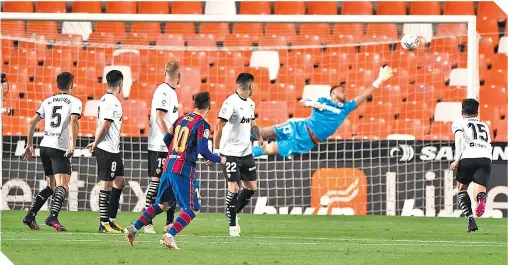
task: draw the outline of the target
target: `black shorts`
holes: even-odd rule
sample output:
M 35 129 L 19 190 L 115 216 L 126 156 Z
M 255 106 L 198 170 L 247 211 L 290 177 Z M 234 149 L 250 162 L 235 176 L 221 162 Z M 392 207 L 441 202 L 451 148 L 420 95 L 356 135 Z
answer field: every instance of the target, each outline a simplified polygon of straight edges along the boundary
M 124 176 L 124 165 L 120 153 L 111 153 L 103 150 L 97 147 L 95 154 L 97 162 L 98 172 L 99 179 L 103 181 L 112 181 L 118 176 Z
M 456 180 L 460 183 L 468 185 L 472 182 L 474 182 L 483 186 L 487 186 L 491 171 L 491 160 L 487 158 L 466 158 L 460 160 L 457 170 L 456 176 Z
M 148 176 L 151 177 L 155 177 L 160 178 L 162 174 L 163 168 L 164 165 L 167 157 L 168 152 L 160 152 L 148 150 Z
M 57 149 L 48 147 L 40 147 L 40 156 L 42 161 L 44 172 L 46 176 L 51 176 L 57 174 L 64 174 L 71 175 L 71 166 L 70 159 L 64 156 L 66 152 L 62 150 Z
M 257 181 L 257 169 L 254 158 L 251 154 L 247 156 L 241 157 L 230 156 L 226 156 L 226 163 L 223 167 L 223 171 L 228 182 L 236 182 L 240 180 L 245 181 Z

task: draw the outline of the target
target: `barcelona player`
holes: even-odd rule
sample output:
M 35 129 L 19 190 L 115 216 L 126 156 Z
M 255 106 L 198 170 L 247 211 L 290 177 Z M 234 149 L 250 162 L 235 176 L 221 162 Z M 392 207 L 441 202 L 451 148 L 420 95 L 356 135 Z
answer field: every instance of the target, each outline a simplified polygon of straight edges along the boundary
M 279 155 L 286 157 L 296 154 L 308 152 L 318 143 L 324 141 L 333 134 L 342 123 L 347 116 L 351 112 L 373 94 L 378 87 L 385 81 L 391 78 L 393 74 L 392 69 L 388 66 L 380 67 L 379 77 L 374 81 L 370 87 L 364 90 L 361 94 L 351 101 L 346 101 L 346 90 L 344 86 L 340 85 L 332 87 L 330 94 L 330 98 L 321 97 L 317 101 L 305 100 L 301 101 L 302 104 L 313 109 L 311 116 L 306 119 L 300 120 L 290 120 L 282 124 L 266 128 L 261 129 L 261 135 L 264 139 L 269 138 L 278 140 L 265 145 L 266 151 L 263 151 L 261 146 L 254 146 L 252 149 L 255 157 L 266 155 Z
M 174 237 L 186 227 L 196 216 L 199 212 L 201 205 L 201 201 L 199 191 L 199 184 L 195 175 L 195 170 L 198 153 L 211 162 L 225 164 L 226 158 L 212 154 L 208 147 L 208 137 L 210 133 L 210 125 L 204 120 L 210 108 L 210 96 L 208 92 L 200 92 L 195 96 L 194 101 L 195 108 L 194 112 L 178 118 L 166 134 L 164 138 L 164 142 L 168 147 L 168 155 L 159 187 L 156 201 L 152 206 L 148 207 L 133 225 L 125 229 L 126 237 L 130 245 L 133 245 L 136 234 L 136 232 L 144 226 L 150 224 L 151 220 L 157 215 L 168 209 L 175 199 L 183 211 L 175 221 L 167 233 L 164 234 L 160 241 L 161 244 L 171 249 L 179 249 L 176 244 Z

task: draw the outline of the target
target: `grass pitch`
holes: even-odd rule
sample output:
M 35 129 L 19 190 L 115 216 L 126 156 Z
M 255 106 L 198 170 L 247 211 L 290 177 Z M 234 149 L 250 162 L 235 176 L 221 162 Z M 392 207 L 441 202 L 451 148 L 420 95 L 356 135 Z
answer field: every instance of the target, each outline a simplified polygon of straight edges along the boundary
M 2 211 L 1 216 L 1 251 L 16 264 L 131 264 L 144 265 L 167 264 L 313 264 L 388 264 L 392 265 L 423 264 L 508 264 L 507 219 L 478 219 L 479 232 L 466 233 L 466 218 L 442 218 L 367 216 L 301 216 L 267 215 L 241 215 L 242 236 L 238 238 L 227 238 L 228 228 L 226 218 L 220 214 L 201 214 L 176 238 L 180 251 L 168 250 L 159 245 L 159 239 L 162 234 L 150 235 L 139 232 L 134 247 L 128 245 L 122 234 L 98 234 L 98 212 L 62 212 L 60 219 L 70 232 L 58 233 L 43 224 L 47 212 L 42 212 L 37 216 L 41 231 L 31 231 L 21 223 L 25 212 L 17 211 Z M 135 221 L 140 213 L 120 212 L 118 220 L 125 225 Z M 162 231 L 165 215 L 154 218 L 156 230 Z

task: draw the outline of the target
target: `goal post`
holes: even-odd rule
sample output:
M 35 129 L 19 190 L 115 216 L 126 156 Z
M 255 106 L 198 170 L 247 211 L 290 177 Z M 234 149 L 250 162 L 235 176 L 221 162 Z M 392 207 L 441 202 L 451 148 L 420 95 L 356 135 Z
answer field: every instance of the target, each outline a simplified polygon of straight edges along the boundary
M 284 15 L 270 16 L 248 15 L 189 15 L 0 13 L 0 21 L 57 21 L 56 34 L 63 32 L 62 22 L 113 22 L 202 23 L 246 23 L 316 25 L 360 24 L 362 37 L 349 40 L 346 36 L 358 34 L 351 28 L 339 33 L 335 29 L 328 42 L 315 41 L 312 36 L 306 39 L 300 26 L 292 41 L 268 42 L 240 39 L 229 43 L 228 39 L 208 38 L 208 34 L 195 34 L 197 38 L 171 33 L 159 44 L 155 38 L 147 42 L 119 42 L 116 35 L 104 42 L 68 39 L 61 41 L 2 32 L 0 39 L 13 46 L 10 55 L 3 58 L 2 70 L 7 69 L 11 86 L 2 109 L 3 147 L 1 209 L 24 209 L 30 206 L 31 199 L 44 185 L 41 160 L 22 161 L 21 156 L 26 140 L 26 118 L 32 116 L 41 99 L 55 90 L 53 77 L 55 71 L 68 70 L 76 73 L 74 90 L 83 101 L 84 109 L 78 147 L 72 160 L 73 172 L 64 209 L 73 211 L 98 210 L 98 191 L 95 158 L 84 148 L 94 135 L 96 102 L 104 92 L 104 74 L 110 69 L 119 69 L 129 76 L 129 83 L 123 94 L 124 124 L 122 131 L 121 149 L 125 163 L 127 186 L 122 196 L 121 211 L 139 211 L 143 208 L 149 180 L 147 173 L 147 139 L 149 102 L 158 82 L 162 82 L 164 65 L 169 60 L 179 60 L 184 69 L 178 94 L 181 114 L 192 110 L 192 95 L 199 91 L 212 91 L 212 107 L 209 120 L 212 125 L 226 95 L 234 92 L 234 79 L 240 71 L 254 71 L 256 80 L 254 95 L 258 124 L 268 126 L 283 122 L 290 118 L 305 118 L 311 110 L 297 108 L 298 100 L 305 96 L 327 96 L 331 85 L 345 83 L 349 100 L 376 79 L 379 65 L 394 65 L 394 78 L 377 91 L 373 98 L 353 112 L 335 134 L 308 153 L 287 158 L 276 157 L 257 159 L 259 189 L 246 212 L 260 214 L 359 214 L 435 216 L 456 216 L 452 173 L 447 169 L 452 150 L 449 124 L 444 123 L 436 138 L 429 137 L 435 109 L 451 110 L 463 96 L 478 98 L 478 54 L 475 16 L 316 16 Z M 198 168 L 204 212 L 223 212 L 226 189 L 225 181 L 218 167 L 207 168 L 201 160 Z M 424 23 L 432 33 L 442 24 L 466 24 L 466 32 L 430 36 L 421 49 L 413 52 L 400 49 L 400 37 L 406 29 L 410 32 Z M 363 35 L 369 24 L 391 24 L 396 37 L 366 39 Z M 445 104 L 438 104 L 431 89 L 445 87 L 445 79 L 454 74 L 466 78 L 453 86 L 458 88 L 440 95 Z M 43 128 L 39 128 L 35 149 L 43 136 Z M 129 33 L 146 33 L 142 27 L 135 32 L 131 26 Z M 276 39 L 286 34 L 279 29 L 274 35 Z M 271 37 L 267 30 L 263 38 Z M 446 54 L 456 48 L 456 54 Z

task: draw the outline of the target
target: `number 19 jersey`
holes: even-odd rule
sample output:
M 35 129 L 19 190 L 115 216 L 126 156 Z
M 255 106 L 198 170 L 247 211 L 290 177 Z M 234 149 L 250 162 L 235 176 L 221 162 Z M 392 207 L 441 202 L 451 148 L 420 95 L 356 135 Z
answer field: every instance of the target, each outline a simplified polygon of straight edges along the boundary
M 453 122 L 452 126 L 452 130 L 454 134 L 458 132 L 463 132 L 464 141 L 463 142 L 463 151 L 460 159 L 469 158 L 487 158 L 492 159 L 492 152 L 490 132 L 488 125 L 481 120 L 477 118 L 464 118 Z
M 37 112 L 44 121 L 45 125 L 44 130 L 44 137 L 41 142 L 40 146 L 52 148 L 66 151 L 69 147 L 70 133 L 69 124 L 71 119 L 71 115 L 76 115 L 81 116 L 82 108 L 82 102 L 78 99 L 68 94 L 57 94 L 59 95 L 52 96 L 44 100 Z

